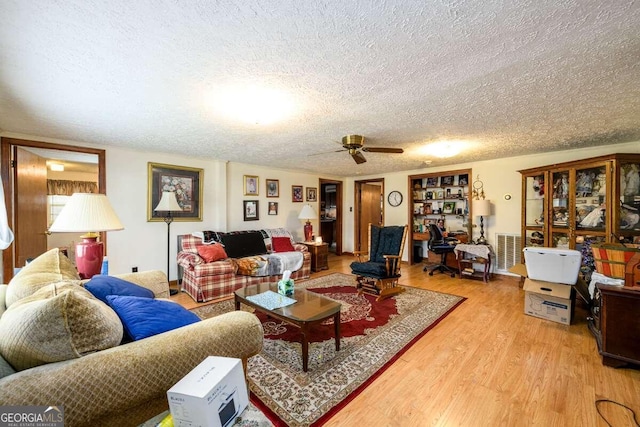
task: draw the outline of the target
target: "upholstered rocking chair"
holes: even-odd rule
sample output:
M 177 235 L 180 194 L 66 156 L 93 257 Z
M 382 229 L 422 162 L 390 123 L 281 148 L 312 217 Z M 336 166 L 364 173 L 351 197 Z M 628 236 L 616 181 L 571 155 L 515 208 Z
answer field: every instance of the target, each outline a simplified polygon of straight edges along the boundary
M 381 227 L 369 223 L 369 236 L 368 251 L 353 251 L 358 258 L 358 261 L 351 263 L 352 274 L 356 275 L 357 285 L 359 293 L 365 292 L 370 294 L 377 295 L 377 302 L 404 291 L 399 285 L 401 259 L 407 234 L 408 226 L 391 226 Z

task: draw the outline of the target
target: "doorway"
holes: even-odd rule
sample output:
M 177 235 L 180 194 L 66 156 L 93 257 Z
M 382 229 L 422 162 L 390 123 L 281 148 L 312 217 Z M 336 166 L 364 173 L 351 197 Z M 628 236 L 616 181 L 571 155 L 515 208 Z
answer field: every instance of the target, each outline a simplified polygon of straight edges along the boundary
M 369 223 L 380 226 L 384 225 L 384 202 L 383 198 L 384 190 L 384 178 L 378 178 L 369 180 L 355 181 L 355 218 L 354 222 L 355 236 L 355 250 L 360 251 L 368 251 L 368 227 Z
M 320 229 L 323 242 L 327 242 L 329 251 L 338 255 L 342 255 L 342 231 L 343 217 L 342 196 L 343 192 L 342 181 L 324 179 L 320 178 Z
M 36 257 L 48 249 L 47 234 L 49 209 L 47 207 L 47 158 L 70 158 L 91 155 L 97 160 L 97 182 L 98 192 L 104 194 L 106 190 L 105 150 L 3 137 L 0 143 L 0 172 L 2 179 L 9 227 L 14 231 L 14 242 L 3 253 L 3 282 L 7 283 L 14 275 L 15 269 L 22 267 L 27 259 Z M 101 239 L 106 246 L 106 233 L 101 233 Z

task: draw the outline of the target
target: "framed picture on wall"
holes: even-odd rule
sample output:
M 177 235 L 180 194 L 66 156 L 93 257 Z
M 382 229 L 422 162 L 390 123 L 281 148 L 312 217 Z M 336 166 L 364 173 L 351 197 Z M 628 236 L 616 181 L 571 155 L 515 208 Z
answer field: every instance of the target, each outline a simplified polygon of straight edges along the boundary
M 259 220 L 259 201 L 255 200 L 246 201 L 246 199 L 243 203 L 244 221 Z
M 303 186 L 299 185 L 292 185 L 292 202 L 303 202 Z
M 270 198 L 279 197 L 279 180 L 275 179 L 266 179 L 266 197 Z
M 244 195 L 247 196 L 247 195 L 252 196 L 257 196 L 259 195 L 258 184 L 258 177 L 256 176 L 244 175 Z
M 177 201 L 182 210 L 180 211 L 172 211 L 171 215 L 175 221 L 202 221 L 202 219 L 203 169 L 148 162 L 148 190 L 147 213 L 147 221 L 164 221 L 165 212 L 159 212 L 153 211 L 160 201 L 163 192 L 167 191 L 175 193 Z
M 268 202 L 268 215 L 277 215 L 278 213 L 278 202 Z
M 307 202 L 316 202 L 317 200 L 317 188 L 315 187 L 307 187 L 306 190 L 306 198 Z

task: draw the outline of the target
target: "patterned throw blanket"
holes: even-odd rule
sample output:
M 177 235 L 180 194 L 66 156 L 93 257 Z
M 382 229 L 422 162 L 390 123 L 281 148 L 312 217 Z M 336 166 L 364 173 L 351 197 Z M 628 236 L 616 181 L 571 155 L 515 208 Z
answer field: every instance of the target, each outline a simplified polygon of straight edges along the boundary
M 237 267 L 237 274 L 249 276 L 270 276 L 282 274 L 285 270 L 296 271 L 302 268 L 304 257 L 302 252 L 282 252 L 241 258 L 232 260 Z

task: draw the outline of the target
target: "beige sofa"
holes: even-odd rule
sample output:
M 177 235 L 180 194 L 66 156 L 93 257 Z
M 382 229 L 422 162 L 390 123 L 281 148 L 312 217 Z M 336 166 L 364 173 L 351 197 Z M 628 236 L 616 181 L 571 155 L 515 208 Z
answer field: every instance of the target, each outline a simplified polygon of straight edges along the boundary
M 49 363 L 15 372 L 5 360 L 0 361 L 0 406 L 23 405 L 64 406 L 65 426 L 135 426 L 168 409 L 166 391 L 209 355 L 232 357 L 242 359 L 245 367 L 248 358 L 258 353 L 262 349 L 263 333 L 261 325 L 254 315 L 239 311 L 225 314 L 144 339 L 98 351 L 68 360 Z M 169 297 L 169 288 L 166 275 L 158 270 L 117 276 L 152 290 L 157 298 Z M 0 285 L 0 312 L 4 311 L 6 300 L 17 298 L 6 285 Z M 0 325 L 9 311 L 10 307 L 0 318 Z

